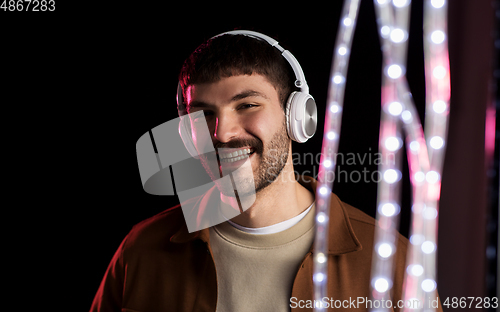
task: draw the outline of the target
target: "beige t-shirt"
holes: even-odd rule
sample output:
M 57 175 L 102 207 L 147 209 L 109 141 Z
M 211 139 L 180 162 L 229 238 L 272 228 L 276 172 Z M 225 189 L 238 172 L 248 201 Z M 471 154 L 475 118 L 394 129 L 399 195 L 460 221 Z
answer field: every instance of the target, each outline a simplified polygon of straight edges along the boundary
M 249 234 L 234 227 L 227 222 L 222 223 L 210 229 L 210 242 L 216 267 L 218 288 L 217 312 L 290 311 L 290 299 L 294 278 L 301 263 L 306 254 L 310 250 L 314 237 L 314 220 L 315 210 L 313 206 L 304 218 L 292 227 L 278 233 L 261 235 Z

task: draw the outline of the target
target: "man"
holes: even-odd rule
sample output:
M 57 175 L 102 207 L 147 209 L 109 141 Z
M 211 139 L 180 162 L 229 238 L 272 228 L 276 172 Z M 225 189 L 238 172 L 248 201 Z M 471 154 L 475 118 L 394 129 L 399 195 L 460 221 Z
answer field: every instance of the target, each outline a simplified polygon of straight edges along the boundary
M 179 205 L 136 225 L 122 243 L 111 262 L 92 305 L 91 311 L 267 311 L 312 310 L 313 291 L 312 260 L 314 233 L 314 204 L 316 181 L 309 177 L 295 176 L 291 155 L 290 126 L 286 116 L 291 93 L 298 91 L 295 71 L 277 49 L 264 40 L 246 35 L 227 34 L 210 39 L 202 45 L 186 60 L 180 75 L 180 115 L 189 114 L 189 135 L 203 165 L 216 185 L 205 194 L 181 205 L 194 208 L 197 222 L 204 223 L 206 212 L 215 210 L 228 221 L 194 231 L 188 230 Z M 328 258 L 328 304 L 339 303 L 344 310 L 366 311 L 369 307 L 358 298 L 371 299 L 370 279 L 375 221 L 364 213 L 342 202 L 332 193 Z M 392 296 L 393 305 L 401 298 L 407 240 L 400 236 L 394 261 L 395 273 Z M 199 140 L 204 125 L 209 130 L 210 140 Z M 207 144 L 213 144 L 214 153 L 201 153 Z M 220 178 L 231 175 L 231 180 Z

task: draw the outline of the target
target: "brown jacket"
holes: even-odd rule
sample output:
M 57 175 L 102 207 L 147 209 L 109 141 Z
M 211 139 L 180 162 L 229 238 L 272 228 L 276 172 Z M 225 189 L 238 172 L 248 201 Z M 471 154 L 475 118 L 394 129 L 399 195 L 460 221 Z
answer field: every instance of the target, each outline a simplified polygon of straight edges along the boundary
M 159 311 L 215 311 L 217 303 L 217 285 L 216 270 L 210 248 L 209 230 L 205 229 L 197 232 L 189 233 L 185 224 L 181 208 L 176 206 L 138 224 L 130 231 L 116 252 L 107 270 L 92 304 L 91 311 L 105 312 L 110 311 L 148 312 Z M 340 201 L 336 195 L 332 194 L 330 208 L 328 272 L 328 303 L 343 304 L 342 311 L 367 311 L 366 304 L 357 304 L 358 297 L 371 299 L 370 280 L 375 220 L 359 210 Z M 312 275 L 313 263 L 312 249 L 305 255 L 295 277 L 290 302 L 293 311 L 312 311 L 309 300 L 314 299 Z M 392 287 L 392 301 L 395 306 L 400 299 L 405 267 L 405 259 L 408 241 L 400 234 L 394 263 L 395 267 L 394 287 Z M 316 181 L 308 177 L 299 177 L 306 181 L 301 183 L 315 193 Z M 192 200 L 200 202 L 200 197 Z M 438 311 L 442 311 L 440 303 Z

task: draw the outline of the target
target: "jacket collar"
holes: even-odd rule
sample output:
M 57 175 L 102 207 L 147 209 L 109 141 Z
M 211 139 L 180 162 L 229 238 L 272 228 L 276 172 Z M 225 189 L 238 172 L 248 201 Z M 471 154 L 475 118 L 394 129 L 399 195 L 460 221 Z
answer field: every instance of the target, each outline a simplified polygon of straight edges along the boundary
M 345 206 L 336 195 L 332 193 L 330 200 L 329 232 L 328 247 L 328 254 L 337 255 L 361 250 L 362 246 L 354 232 Z M 195 232 L 189 233 L 186 225 L 184 222 L 180 229 L 171 237 L 170 241 L 176 243 L 185 243 L 196 239 L 200 239 L 205 242 L 209 243 L 209 232 L 208 228 Z M 196 201 L 196 205 L 200 209 L 194 209 L 202 213 L 207 210 L 205 208 L 211 200 L 211 197 L 219 195 L 215 190 L 215 186 Z M 316 195 L 317 182 L 314 178 L 306 176 L 298 176 L 298 182 Z

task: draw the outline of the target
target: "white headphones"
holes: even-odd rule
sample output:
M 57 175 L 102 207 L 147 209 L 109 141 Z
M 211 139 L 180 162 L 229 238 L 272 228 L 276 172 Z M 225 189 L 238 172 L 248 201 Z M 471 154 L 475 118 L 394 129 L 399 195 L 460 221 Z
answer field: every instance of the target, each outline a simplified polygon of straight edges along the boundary
M 309 89 L 304 74 L 300 65 L 294 56 L 289 51 L 282 48 L 277 41 L 268 36 L 257 32 L 244 30 L 236 30 L 219 34 L 211 38 L 213 38 L 227 34 L 236 35 L 243 35 L 268 42 L 272 46 L 278 49 L 291 66 L 296 78 L 295 85 L 301 91 L 295 91 L 291 93 L 287 101 L 286 108 L 286 114 L 287 132 L 290 138 L 295 141 L 301 143 L 305 142 L 315 134 L 317 123 L 317 109 L 315 101 L 309 93 Z M 177 107 L 181 120 L 179 124 L 179 133 L 189 153 L 194 157 L 199 156 L 192 140 L 191 129 L 189 118 L 181 118 L 186 112 L 181 85 L 179 81 L 177 92 Z

